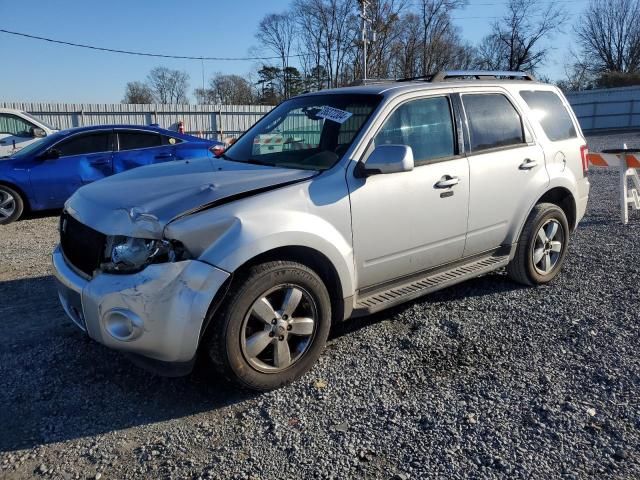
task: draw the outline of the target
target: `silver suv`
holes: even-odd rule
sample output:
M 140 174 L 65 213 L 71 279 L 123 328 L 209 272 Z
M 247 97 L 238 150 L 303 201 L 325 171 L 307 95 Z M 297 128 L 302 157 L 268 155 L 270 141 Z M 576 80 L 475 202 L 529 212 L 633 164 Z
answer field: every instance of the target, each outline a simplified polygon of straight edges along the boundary
M 216 371 L 245 387 L 264 391 L 291 382 L 309 370 L 321 353 L 332 324 L 356 316 L 366 315 L 503 267 L 515 281 L 529 285 L 547 284 L 561 271 L 570 236 L 585 212 L 590 187 L 586 173 L 586 141 L 563 93 L 524 74 L 509 72 L 448 72 L 427 81 L 391 82 L 305 94 L 283 102 L 258 122 L 219 158 L 178 161 L 134 169 L 81 188 L 67 203 L 60 222 L 61 243 L 52 254 L 61 303 L 69 317 L 95 341 L 127 353 L 149 368 L 176 375 L 189 372 L 199 351 L 207 355 Z

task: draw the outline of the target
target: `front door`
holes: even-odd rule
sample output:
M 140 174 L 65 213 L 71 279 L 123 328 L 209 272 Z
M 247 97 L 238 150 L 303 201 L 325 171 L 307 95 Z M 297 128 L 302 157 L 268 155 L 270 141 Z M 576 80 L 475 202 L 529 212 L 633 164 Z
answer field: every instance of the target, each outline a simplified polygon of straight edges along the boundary
M 60 208 L 69 197 L 79 188 L 84 185 L 112 174 L 112 133 L 108 131 L 92 132 L 77 134 L 52 146 L 49 151 L 57 150 L 60 158 L 53 158 L 45 156 L 37 161 L 30 171 L 30 182 L 41 208 Z
M 460 259 L 464 250 L 467 220 L 469 179 L 467 158 L 459 157 L 450 99 L 446 96 L 435 96 L 407 101 L 394 110 L 374 139 L 374 145 L 397 144 L 410 146 L 413 151 L 415 166 L 413 171 L 399 173 L 374 175 L 364 179 L 348 174 L 352 213 L 353 242 L 358 288 L 366 288 Z M 454 184 L 449 187 L 442 186 L 444 181 Z
M 533 204 L 549 181 L 543 149 L 534 142 L 518 111 L 507 97 L 500 93 L 465 94 L 461 96 L 467 118 L 470 144 L 469 161 L 470 175 L 469 220 L 465 257 L 488 251 L 511 242 L 510 238 L 522 222 Z

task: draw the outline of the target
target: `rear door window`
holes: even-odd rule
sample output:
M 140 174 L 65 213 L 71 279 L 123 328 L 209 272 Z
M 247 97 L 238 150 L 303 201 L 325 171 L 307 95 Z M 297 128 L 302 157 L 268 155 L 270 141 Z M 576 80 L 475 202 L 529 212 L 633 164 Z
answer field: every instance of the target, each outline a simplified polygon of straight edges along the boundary
M 524 131 L 521 117 L 518 112 L 508 99 L 503 94 L 467 94 L 462 96 L 464 106 L 469 124 L 471 148 L 472 152 L 517 145 L 525 143 Z
M 161 136 L 158 134 L 148 132 L 136 131 L 118 131 L 119 143 L 119 151 L 138 149 L 156 147 L 161 146 Z
M 520 94 L 527 104 L 533 113 L 533 117 L 539 122 L 548 138 L 552 141 L 559 141 L 578 137 L 572 118 L 558 95 L 551 91 L 521 91 Z
M 89 154 L 111 151 L 111 136 L 110 132 L 101 132 L 97 133 L 92 133 L 76 135 L 55 145 L 54 148 L 60 151 L 62 156 L 84 155 Z
M 417 165 L 437 159 L 451 157 L 456 154 L 454 130 L 450 104 L 447 97 L 435 97 L 415 100 L 403 104 L 392 113 L 374 139 L 375 145 L 406 145 L 412 148 L 414 159 Z

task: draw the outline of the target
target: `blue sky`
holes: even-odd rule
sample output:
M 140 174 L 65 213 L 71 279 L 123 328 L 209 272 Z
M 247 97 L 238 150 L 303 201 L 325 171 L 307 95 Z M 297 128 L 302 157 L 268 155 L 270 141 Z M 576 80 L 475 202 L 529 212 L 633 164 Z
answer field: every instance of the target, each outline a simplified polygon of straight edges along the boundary
M 180 55 L 207 56 L 247 56 L 251 48 L 256 46 L 254 33 L 261 18 L 267 13 L 285 10 L 291 0 L 154 0 L 114 0 L 99 2 L 88 0 L 0 0 L 0 28 L 68 41 L 112 48 Z M 0 101 L 47 101 L 89 103 L 109 103 L 121 101 L 127 81 L 143 80 L 150 69 L 158 65 L 185 70 L 191 75 L 191 87 L 201 86 L 202 71 L 200 61 L 158 59 L 99 52 L 15 37 L 0 32 L 0 57 L 2 61 L 0 80 Z M 505 0 L 470 0 L 470 6 L 455 13 L 455 22 L 461 29 L 462 37 L 473 42 L 478 41 L 487 33 L 495 17 L 503 14 Z M 542 72 L 553 79 L 563 77 L 565 59 L 571 46 L 569 35 L 557 35 L 553 41 L 556 50 Z M 245 75 L 253 69 L 252 61 L 234 62 L 205 62 L 205 73 L 207 77 L 216 72 L 235 73 Z M 574 20 L 589 0 L 555 0 L 566 6 Z

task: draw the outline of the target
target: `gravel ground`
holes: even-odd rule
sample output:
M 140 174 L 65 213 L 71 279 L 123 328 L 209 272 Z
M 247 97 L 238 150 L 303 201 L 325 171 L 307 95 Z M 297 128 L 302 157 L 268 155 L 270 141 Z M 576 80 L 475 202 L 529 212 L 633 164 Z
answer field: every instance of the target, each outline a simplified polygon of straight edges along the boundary
M 640 304 L 640 213 L 633 212 L 629 226 L 620 225 L 615 201 L 616 177 L 609 173 L 593 173 L 589 211 L 573 239 L 564 272 L 550 287 L 523 288 L 508 281 L 500 271 L 386 312 L 338 327 L 317 366 L 298 383 L 261 396 L 238 392 L 202 370 L 179 380 L 154 377 L 133 366 L 119 354 L 86 339 L 64 316 L 57 300 L 47 258 L 56 241 L 56 218 L 29 219 L 0 229 L 0 315 L 3 331 L 0 337 L 0 478 L 29 478 L 321 478 L 640 478 L 640 375 L 638 315 Z M 640 135 L 591 139 L 592 150 L 639 142 Z

